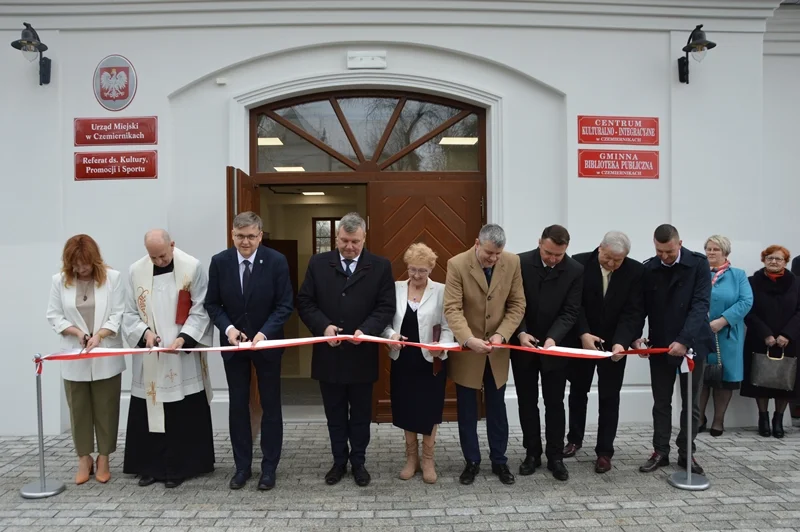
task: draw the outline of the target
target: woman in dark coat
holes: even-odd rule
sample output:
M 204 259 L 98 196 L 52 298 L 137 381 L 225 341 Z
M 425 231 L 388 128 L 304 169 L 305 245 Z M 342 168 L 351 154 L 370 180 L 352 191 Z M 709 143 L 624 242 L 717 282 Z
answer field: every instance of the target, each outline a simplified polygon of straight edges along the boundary
M 762 252 L 761 258 L 765 266 L 749 278 L 754 296 L 754 305 L 745 319 L 747 330 L 744 353 L 744 378 L 740 394 L 745 397 L 755 398 L 759 408 L 759 433 L 764 437 L 774 436 L 781 439 L 784 435 L 782 421 L 788 401 L 798 398 L 800 375 L 797 375 L 794 390 L 788 391 L 753 385 L 751 381 L 751 366 L 754 353 L 768 353 L 773 357 L 779 357 L 782 351 L 785 357 L 797 357 L 800 352 L 797 345 L 800 340 L 800 279 L 790 272 L 786 267 L 790 257 L 788 249 L 774 244 Z M 770 429 L 768 408 L 769 398 L 775 399 L 775 411 Z

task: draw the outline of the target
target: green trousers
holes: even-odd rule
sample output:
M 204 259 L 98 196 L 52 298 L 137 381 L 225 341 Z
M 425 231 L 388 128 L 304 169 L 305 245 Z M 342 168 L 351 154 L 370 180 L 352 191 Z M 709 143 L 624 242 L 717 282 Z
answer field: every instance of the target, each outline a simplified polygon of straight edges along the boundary
M 94 452 L 95 435 L 97 442 L 97 450 L 100 455 L 109 455 L 116 450 L 119 420 L 121 387 L 121 373 L 111 378 L 94 381 L 74 381 L 64 380 L 65 391 L 70 413 L 71 428 L 75 449 L 78 456 L 87 456 Z

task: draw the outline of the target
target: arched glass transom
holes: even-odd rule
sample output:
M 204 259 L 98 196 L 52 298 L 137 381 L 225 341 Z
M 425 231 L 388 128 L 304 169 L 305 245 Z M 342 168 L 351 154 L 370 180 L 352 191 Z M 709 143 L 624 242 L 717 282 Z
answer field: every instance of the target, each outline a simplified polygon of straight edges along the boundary
M 484 110 L 461 103 L 417 94 L 351 91 L 309 96 L 262 106 L 251 111 L 253 135 L 251 146 L 255 153 L 252 172 L 259 174 L 298 172 L 320 173 L 345 172 L 483 172 Z

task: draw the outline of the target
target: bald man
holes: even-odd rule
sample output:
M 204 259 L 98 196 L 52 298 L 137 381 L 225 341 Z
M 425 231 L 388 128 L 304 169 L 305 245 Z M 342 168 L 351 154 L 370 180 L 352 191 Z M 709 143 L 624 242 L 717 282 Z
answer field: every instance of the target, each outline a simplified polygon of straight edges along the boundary
M 167 488 L 179 486 L 185 479 L 214 471 L 214 450 L 210 406 L 211 390 L 205 353 L 184 352 L 180 349 L 212 345 L 212 323 L 204 307 L 208 283 L 207 273 L 198 260 L 177 248 L 167 232 L 156 228 L 145 235 L 144 244 L 148 253 L 130 267 L 122 329 L 128 345 L 142 348 L 169 347 L 174 351 L 133 355 L 131 397 L 128 418 L 123 473 L 138 475 L 140 487 L 163 481 Z

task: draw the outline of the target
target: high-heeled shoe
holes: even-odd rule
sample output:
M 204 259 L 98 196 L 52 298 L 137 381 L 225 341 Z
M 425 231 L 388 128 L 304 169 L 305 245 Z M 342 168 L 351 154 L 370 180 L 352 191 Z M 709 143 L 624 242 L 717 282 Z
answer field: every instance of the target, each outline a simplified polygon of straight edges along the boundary
M 698 428 L 698 433 L 701 433 L 706 431 L 707 423 L 707 417 L 705 416 L 703 416 L 703 422 Z
M 724 429 L 725 428 L 721 429 L 710 428 L 709 430 L 709 434 L 713 437 L 718 437 L 722 435 L 724 431 Z
M 95 475 L 95 479 L 99 482 L 104 484 L 108 482 L 111 478 L 110 469 L 109 457 L 100 455 L 97 459 L 97 470 Z
M 94 462 L 91 456 L 87 456 L 88 460 L 90 464 L 88 471 L 81 471 L 82 467 L 83 457 L 79 460 L 78 472 L 76 473 L 75 480 L 76 485 L 80 485 L 86 483 L 94 472 Z

